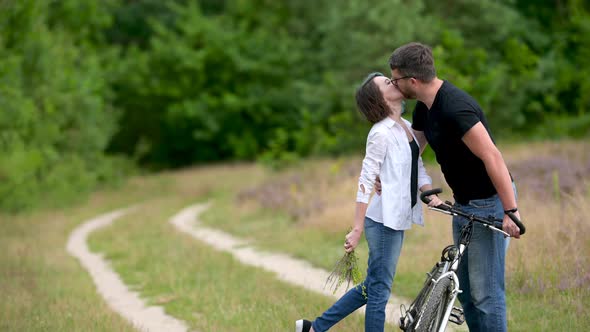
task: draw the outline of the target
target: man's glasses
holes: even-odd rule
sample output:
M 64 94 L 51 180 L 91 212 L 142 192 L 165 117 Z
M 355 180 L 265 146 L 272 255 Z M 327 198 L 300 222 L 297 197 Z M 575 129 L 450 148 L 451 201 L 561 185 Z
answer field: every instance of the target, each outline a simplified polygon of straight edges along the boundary
M 412 76 L 405 76 L 398 78 L 394 79 L 390 79 L 391 83 L 397 87 L 398 85 L 398 81 L 403 79 L 412 78 L 414 77 Z

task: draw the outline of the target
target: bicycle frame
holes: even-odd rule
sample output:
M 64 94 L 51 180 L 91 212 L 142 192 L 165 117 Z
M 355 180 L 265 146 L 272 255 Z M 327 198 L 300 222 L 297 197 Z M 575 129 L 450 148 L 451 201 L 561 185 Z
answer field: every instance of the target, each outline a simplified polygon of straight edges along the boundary
M 407 310 L 402 306 L 402 314 L 400 320 L 400 328 L 405 331 L 430 331 L 444 332 L 453 312 L 455 300 L 461 291 L 459 281 L 456 272 L 464 252 L 469 245 L 472 235 L 474 222 L 477 222 L 491 230 L 499 232 L 508 237 L 507 233 L 502 230 L 502 220 L 495 219 L 491 216 L 484 218 L 469 214 L 454 208 L 450 202 L 445 202 L 446 205 L 431 207 L 429 209 L 454 216 L 462 216 L 470 221 L 462 228 L 458 249 L 456 245 L 447 246 L 442 252 L 441 259 L 433 268 L 433 275 L 429 274 L 423 288 Z M 427 196 L 440 193 L 442 189 L 435 189 L 421 193 L 420 199 L 425 203 L 429 203 Z M 508 214 L 520 229 L 520 233 L 524 235 L 525 227 L 514 215 Z M 458 313 L 454 317 L 457 321 L 451 321 L 457 324 L 463 324 L 462 310 L 457 308 Z M 450 286 L 442 283 L 447 279 L 451 280 Z M 444 310 L 443 316 L 438 315 Z M 436 296 L 441 298 L 430 299 Z
M 456 300 L 459 293 L 461 293 L 459 281 L 456 272 L 459 263 L 463 253 L 469 244 L 462 244 L 461 243 L 456 256 L 451 262 L 442 260 L 436 264 L 443 264 L 441 271 L 443 273 L 435 279 L 431 279 L 432 283 L 426 286 L 432 290 L 434 290 L 440 282 L 444 279 L 450 278 L 452 281 L 453 288 L 450 293 L 450 298 L 443 300 L 446 304 L 446 308 L 442 308 L 444 312 L 443 316 L 439 319 L 440 324 L 437 332 L 444 332 L 449 320 Z M 417 322 L 414 328 L 419 330 L 421 322 L 420 321 L 424 312 L 422 311 L 413 319 Z M 423 294 L 428 296 L 428 293 Z M 414 329 L 410 329 L 412 332 Z

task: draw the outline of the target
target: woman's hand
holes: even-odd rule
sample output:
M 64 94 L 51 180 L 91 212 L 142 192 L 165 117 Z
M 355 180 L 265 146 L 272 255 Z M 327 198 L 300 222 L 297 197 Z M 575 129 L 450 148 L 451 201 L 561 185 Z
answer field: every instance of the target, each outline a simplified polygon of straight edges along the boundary
M 345 239 L 344 248 L 347 253 L 354 251 L 358 244 L 361 236 L 361 230 L 359 229 L 353 229 L 346 235 Z

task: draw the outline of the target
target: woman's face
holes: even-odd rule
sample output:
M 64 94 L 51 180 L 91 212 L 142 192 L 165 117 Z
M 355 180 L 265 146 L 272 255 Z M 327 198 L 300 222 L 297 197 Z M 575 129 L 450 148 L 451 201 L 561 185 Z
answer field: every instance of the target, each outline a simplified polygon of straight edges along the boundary
M 375 84 L 378 86 L 384 99 L 388 103 L 398 103 L 402 101 L 404 97 L 400 90 L 393 84 L 389 78 L 382 76 L 378 76 L 373 79 Z

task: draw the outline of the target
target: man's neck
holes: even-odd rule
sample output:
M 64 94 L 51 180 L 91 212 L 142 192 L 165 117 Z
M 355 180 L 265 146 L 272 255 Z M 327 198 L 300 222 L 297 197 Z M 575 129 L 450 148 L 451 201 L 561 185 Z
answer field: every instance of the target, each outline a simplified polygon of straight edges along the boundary
M 416 94 L 416 99 L 422 102 L 426 105 L 428 109 L 432 109 L 431 108 L 434 102 L 436 96 L 444 81 L 436 77 L 432 81 L 423 84 L 423 89 Z

